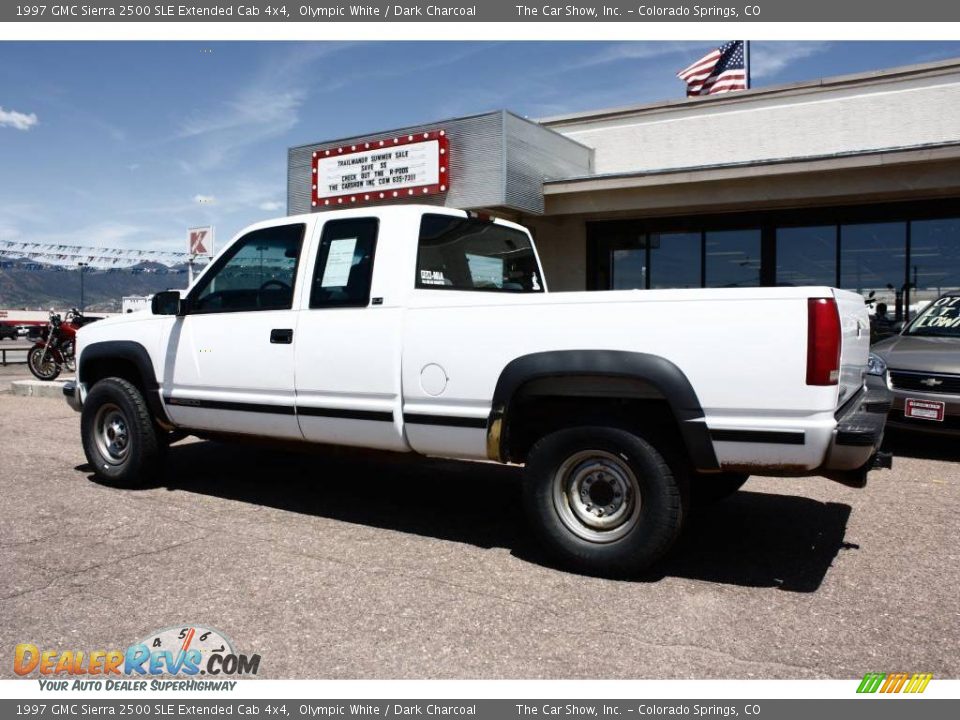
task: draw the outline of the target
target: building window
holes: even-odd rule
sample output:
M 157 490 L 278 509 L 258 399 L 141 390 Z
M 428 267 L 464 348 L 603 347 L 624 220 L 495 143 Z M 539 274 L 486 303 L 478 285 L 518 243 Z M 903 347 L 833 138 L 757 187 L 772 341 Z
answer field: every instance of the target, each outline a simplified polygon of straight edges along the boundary
M 612 250 L 610 255 L 611 265 L 610 269 L 611 289 L 615 290 L 634 289 L 646 289 L 647 257 L 646 249 L 641 247 L 634 248 L 622 248 Z
M 812 285 L 835 286 L 837 282 L 837 228 L 833 225 L 828 226 L 776 228 L 776 285 L 781 286 L 803 286 Z
M 902 319 L 902 296 L 905 280 L 907 223 L 903 222 L 879 223 L 842 225 L 840 229 L 840 287 L 860 293 L 868 300 L 872 299 L 876 303 L 885 303 L 890 310 L 896 309 L 896 320 Z
M 705 233 L 706 286 L 715 288 L 724 287 L 756 287 L 761 285 L 761 231 L 756 229 L 725 231 L 709 231 Z
M 891 319 L 905 320 L 944 292 L 960 288 L 960 220 L 955 199 L 851 206 L 802 208 L 696 216 L 686 216 L 586 222 L 590 289 L 786 286 L 834 286 L 858 292 L 871 307 L 884 302 Z
M 650 278 L 648 287 L 653 289 L 662 288 L 701 288 L 701 233 L 695 233 L 661 233 L 649 235 L 650 253 L 650 265 L 648 270 Z
M 915 221 L 911 223 L 910 232 L 911 244 L 909 278 L 912 285 L 912 295 L 911 299 L 913 303 L 933 301 L 944 292 L 960 288 L 960 218 Z

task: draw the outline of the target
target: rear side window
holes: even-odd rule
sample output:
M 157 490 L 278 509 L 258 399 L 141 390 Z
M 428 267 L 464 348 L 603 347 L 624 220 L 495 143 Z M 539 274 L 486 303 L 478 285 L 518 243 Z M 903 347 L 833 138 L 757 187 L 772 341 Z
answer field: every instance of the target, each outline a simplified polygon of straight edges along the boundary
M 417 264 L 416 288 L 506 292 L 542 292 L 542 285 L 532 245 L 527 235 L 518 230 L 478 219 L 426 213 L 421 219 Z
M 352 219 L 328 221 L 324 226 L 313 279 L 310 303 L 310 308 L 345 307 L 364 307 L 369 303 L 372 271 L 378 233 L 378 220 L 374 218 L 357 218 Z

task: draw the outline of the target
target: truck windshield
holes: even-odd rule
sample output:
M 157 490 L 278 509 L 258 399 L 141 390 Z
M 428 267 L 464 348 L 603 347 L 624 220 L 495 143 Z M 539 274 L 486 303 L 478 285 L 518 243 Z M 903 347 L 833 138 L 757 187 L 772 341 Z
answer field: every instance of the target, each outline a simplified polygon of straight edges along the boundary
M 425 214 L 421 221 L 417 265 L 416 288 L 526 293 L 544 291 L 532 245 L 528 236 L 521 231 L 484 220 L 436 214 Z
M 924 336 L 960 337 L 960 295 L 941 297 L 923 309 L 906 330 L 906 335 Z

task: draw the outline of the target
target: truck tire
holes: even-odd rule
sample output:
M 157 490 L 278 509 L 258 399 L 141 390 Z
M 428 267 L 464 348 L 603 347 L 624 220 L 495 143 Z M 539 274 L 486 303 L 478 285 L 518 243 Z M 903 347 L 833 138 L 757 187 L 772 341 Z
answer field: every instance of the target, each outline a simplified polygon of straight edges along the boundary
M 697 507 L 702 507 L 714 504 L 734 494 L 743 486 L 750 476 L 742 473 L 718 473 L 714 474 L 697 474 L 693 476 L 691 483 L 691 504 Z
M 625 430 L 599 426 L 584 426 L 560 430 L 543 437 L 531 448 L 527 463 L 524 490 L 524 504 L 536 530 L 545 546 L 566 566 L 591 574 L 614 577 L 632 576 L 648 568 L 664 556 L 679 535 L 683 520 L 683 499 L 679 483 L 661 454 L 647 441 Z
M 84 452 L 97 477 L 108 484 L 126 488 L 136 488 L 148 485 L 155 479 L 161 467 L 162 451 L 153 419 L 139 390 L 127 380 L 111 377 L 97 382 L 91 389 L 84 402 L 81 417 L 81 433 Z

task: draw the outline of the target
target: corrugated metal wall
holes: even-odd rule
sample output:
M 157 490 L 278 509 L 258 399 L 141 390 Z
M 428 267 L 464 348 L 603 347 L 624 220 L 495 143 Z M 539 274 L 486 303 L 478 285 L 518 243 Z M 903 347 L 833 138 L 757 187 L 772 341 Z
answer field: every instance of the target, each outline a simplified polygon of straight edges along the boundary
M 313 152 L 364 141 L 374 141 L 439 129 L 444 129 L 450 142 L 449 191 L 445 194 L 413 198 L 404 202 L 427 203 L 467 209 L 502 208 L 538 214 L 543 212 L 542 183 L 545 177 L 579 176 L 590 172 L 591 150 L 554 132 L 504 111 L 495 112 L 408 127 L 370 135 L 358 136 L 291 148 L 288 152 L 287 204 L 288 214 L 306 213 L 317 209 L 311 207 L 311 164 Z
M 541 215 L 545 209 L 542 188 L 544 180 L 578 177 L 592 173 L 592 150 L 561 135 L 510 113 L 505 113 L 506 175 L 504 204 L 509 207 L 521 209 Z

